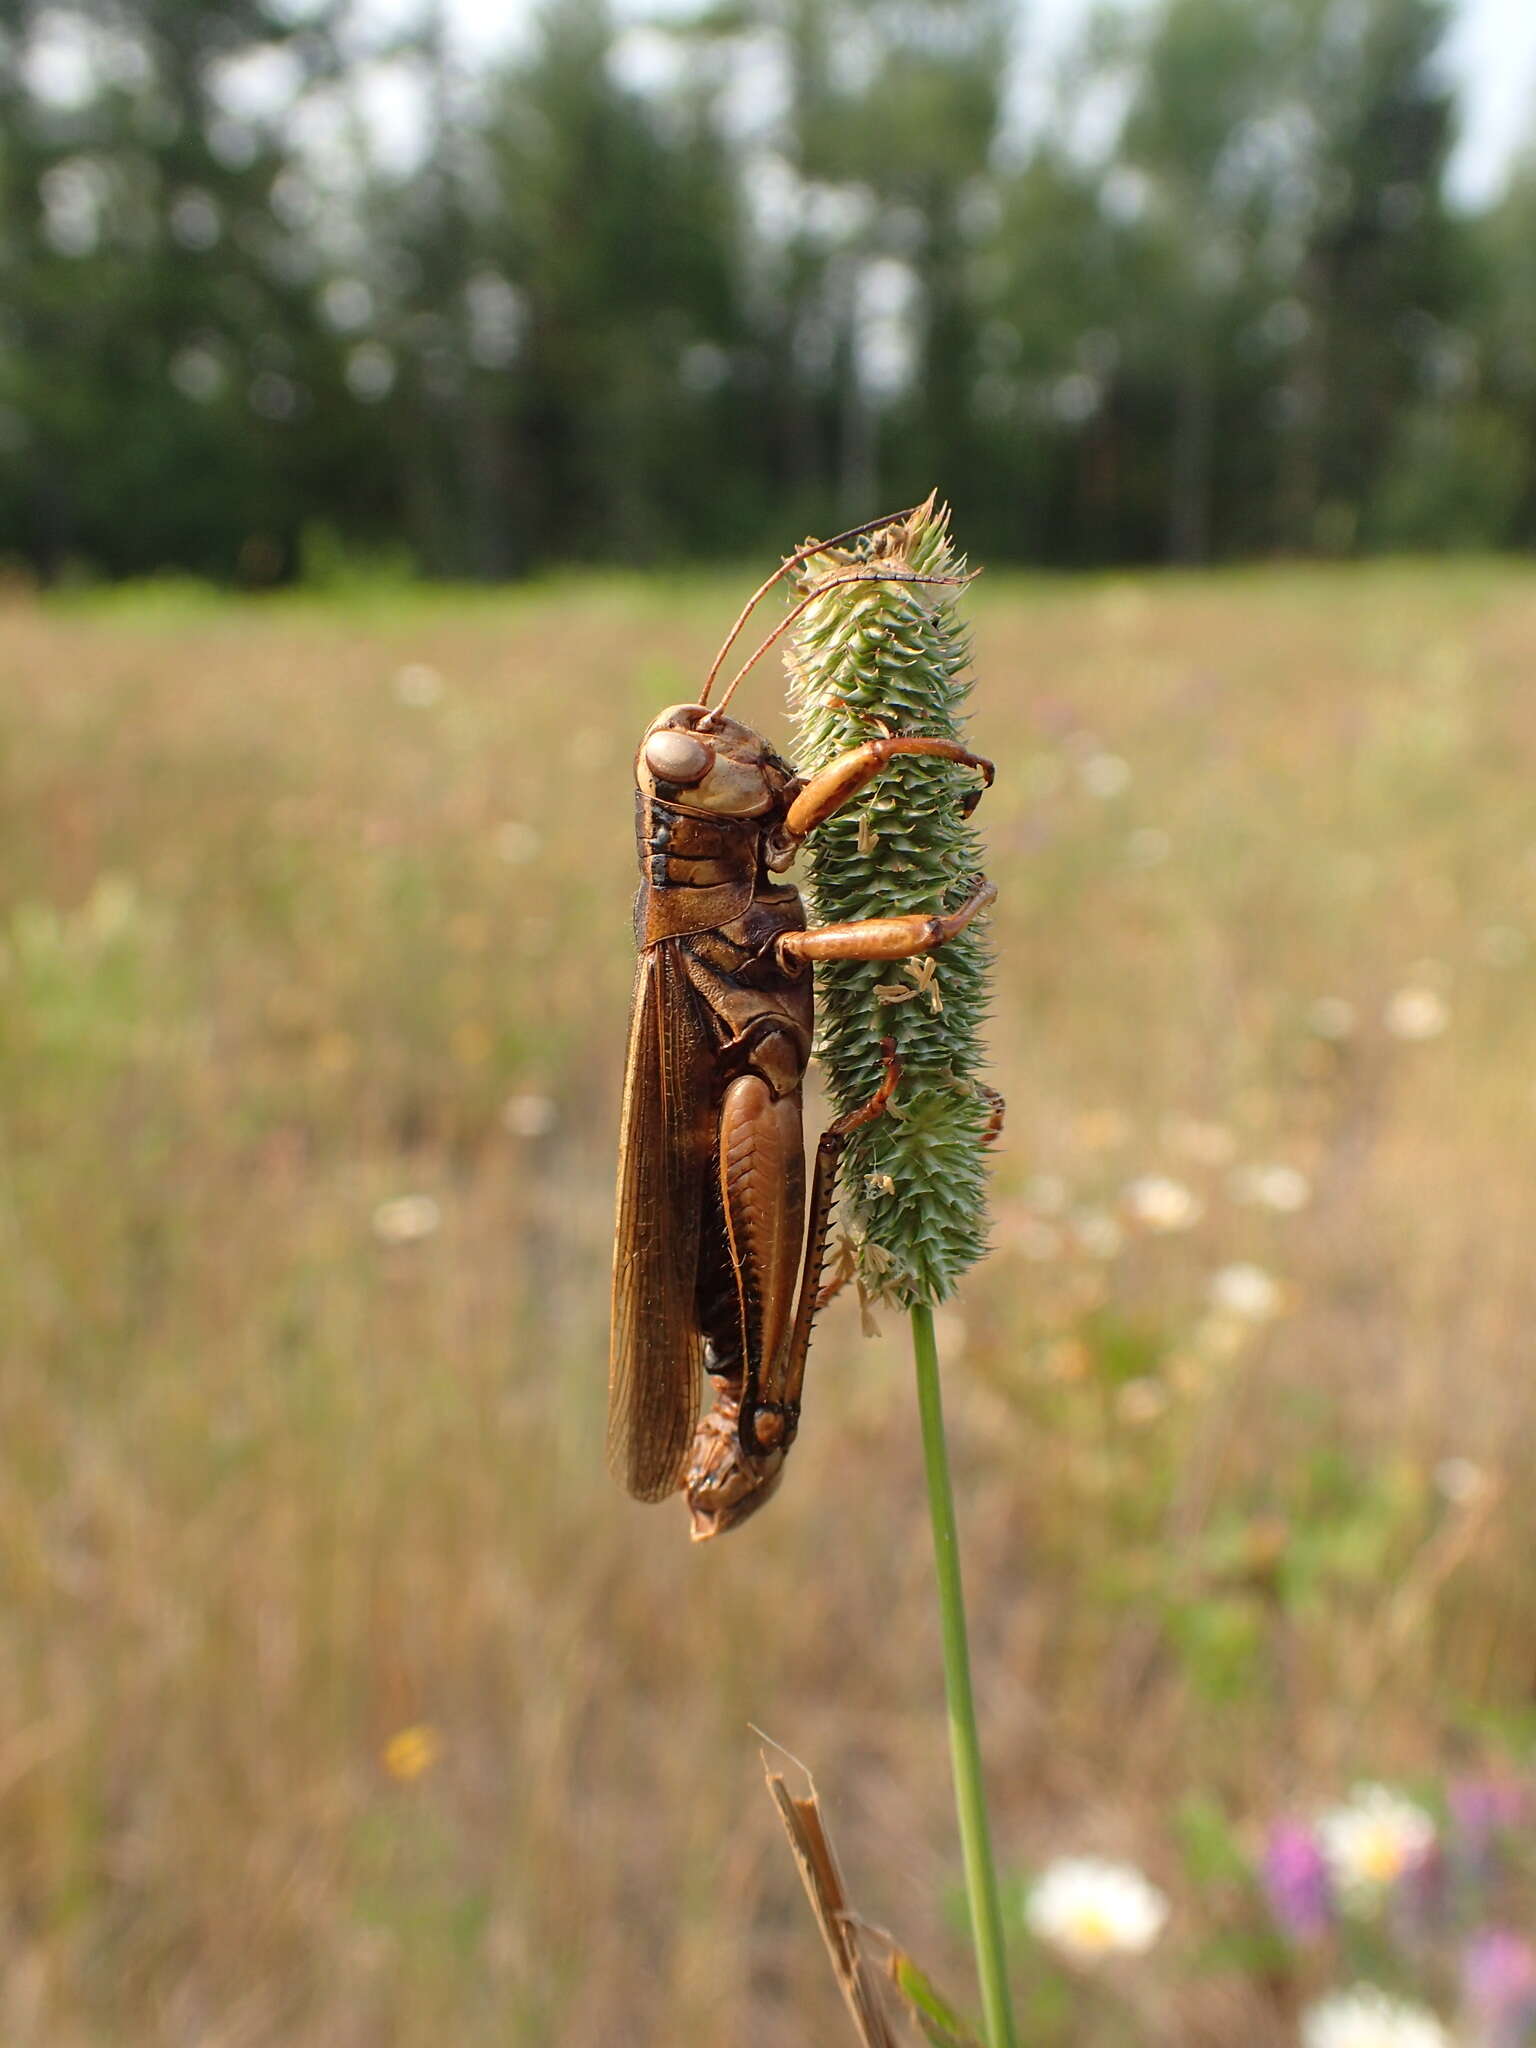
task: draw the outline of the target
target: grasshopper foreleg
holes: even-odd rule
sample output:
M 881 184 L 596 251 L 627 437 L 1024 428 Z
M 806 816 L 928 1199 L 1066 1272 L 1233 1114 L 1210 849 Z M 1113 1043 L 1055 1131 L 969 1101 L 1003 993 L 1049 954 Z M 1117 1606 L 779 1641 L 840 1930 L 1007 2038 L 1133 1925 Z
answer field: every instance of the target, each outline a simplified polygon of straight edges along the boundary
M 907 756 L 924 756 L 952 761 L 975 770 L 983 780 L 962 806 L 967 813 L 974 808 L 984 788 L 991 785 L 995 772 L 992 762 L 949 740 L 919 736 L 885 735 L 856 746 L 811 777 L 791 803 L 784 820 L 785 833 L 792 842 L 802 840 L 868 786 L 892 759 Z

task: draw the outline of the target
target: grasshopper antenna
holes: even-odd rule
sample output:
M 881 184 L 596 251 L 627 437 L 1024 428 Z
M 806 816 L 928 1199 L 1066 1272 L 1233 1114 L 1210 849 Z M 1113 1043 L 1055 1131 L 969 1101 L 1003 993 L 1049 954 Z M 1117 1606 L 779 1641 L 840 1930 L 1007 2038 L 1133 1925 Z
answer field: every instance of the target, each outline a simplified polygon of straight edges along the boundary
M 812 541 L 786 558 L 747 601 L 720 649 L 706 678 L 698 700 L 701 705 L 707 704 L 710 692 L 732 647 L 757 604 L 787 572 L 812 556 L 847 541 L 859 538 L 910 517 L 920 507 L 910 507 L 851 528 L 828 539 Z
M 963 576 L 940 576 L 912 574 L 886 568 L 871 568 L 830 579 L 804 597 L 772 631 L 730 681 L 718 703 L 700 723 L 700 730 L 709 726 L 722 714 L 739 684 L 757 662 L 813 603 L 828 590 L 859 582 L 956 587 L 965 587 L 981 573 L 979 569 Z M 787 560 L 784 567 L 788 568 L 808 554 L 819 552 L 835 543 L 826 542 Z

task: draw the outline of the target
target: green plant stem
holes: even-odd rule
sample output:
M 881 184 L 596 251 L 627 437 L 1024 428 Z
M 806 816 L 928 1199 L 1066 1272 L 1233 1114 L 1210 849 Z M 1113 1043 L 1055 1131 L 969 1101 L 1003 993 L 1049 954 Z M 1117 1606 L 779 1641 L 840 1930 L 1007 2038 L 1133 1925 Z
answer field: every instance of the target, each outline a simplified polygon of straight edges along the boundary
M 931 1307 L 922 1303 L 910 1309 L 925 1468 L 933 1532 L 954 1781 L 963 1859 L 988 2048 L 1018 2048 L 1008 1985 L 1001 1908 L 993 1860 L 971 1677 L 957 1529 L 944 1425 L 937 1350 Z

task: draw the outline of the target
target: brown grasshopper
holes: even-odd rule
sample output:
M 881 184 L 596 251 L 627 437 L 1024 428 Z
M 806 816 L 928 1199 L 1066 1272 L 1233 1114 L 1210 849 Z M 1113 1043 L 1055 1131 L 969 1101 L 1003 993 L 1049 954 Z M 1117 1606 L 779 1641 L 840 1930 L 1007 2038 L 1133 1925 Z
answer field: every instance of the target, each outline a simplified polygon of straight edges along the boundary
M 793 554 L 747 603 L 695 703 L 667 707 L 642 735 L 635 762 L 639 886 L 635 917 L 638 954 L 621 1122 L 610 1363 L 608 1457 L 615 1474 L 635 1497 L 657 1501 L 684 1487 L 695 1541 L 723 1533 L 757 1510 L 775 1489 L 795 1433 L 840 1155 L 851 1131 L 881 1113 L 899 1081 L 893 1047 L 886 1046 L 886 1075 L 872 1101 L 835 1121 L 818 1141 L 807 1204 L 800 1093 L 813 1038 L 812 964 L 819 960 L 901 960 L 927 954 L 961 932 L 997 893 L 982 876 L 947 915 L 903 914 L 808 930 L 799 890 L 776 880 L 808 836 L 900 756 L 932 756 L 961 763 L 982 775 L 967 809 L 993 779 L 993 764 L 948 739 L 894 735 L 871 738 L 804 780 L 753 730 L 723 714 L 737 683 L 819 590 L 788 615 L 710 709 L 709 690 L 753 606 L 786 571 L 816 552 L 890 523 L 882 519 Z M 949 583 L 871 566 L 835 580 Z M 697 1421 L 703 1373 L 714 1381 L 714 1406 Z

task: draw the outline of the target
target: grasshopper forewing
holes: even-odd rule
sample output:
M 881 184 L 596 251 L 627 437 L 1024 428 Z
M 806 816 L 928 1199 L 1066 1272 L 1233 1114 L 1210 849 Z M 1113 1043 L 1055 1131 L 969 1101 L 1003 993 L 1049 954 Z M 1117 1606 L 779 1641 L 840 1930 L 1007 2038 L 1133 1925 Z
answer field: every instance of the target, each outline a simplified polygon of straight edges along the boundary
M 641 952 L 635 984 L 623 1105 L 614 1275 L 609 1430 L 610 1457 L 630 1493 L 643 1500 L 661 1500 L 676 1490 L 695 1428 L 702 1390 L 702 1337 L 695 1305 L 699 1240 L 712 1125 L 713 1051 L 674 950 L 655 946 Z

